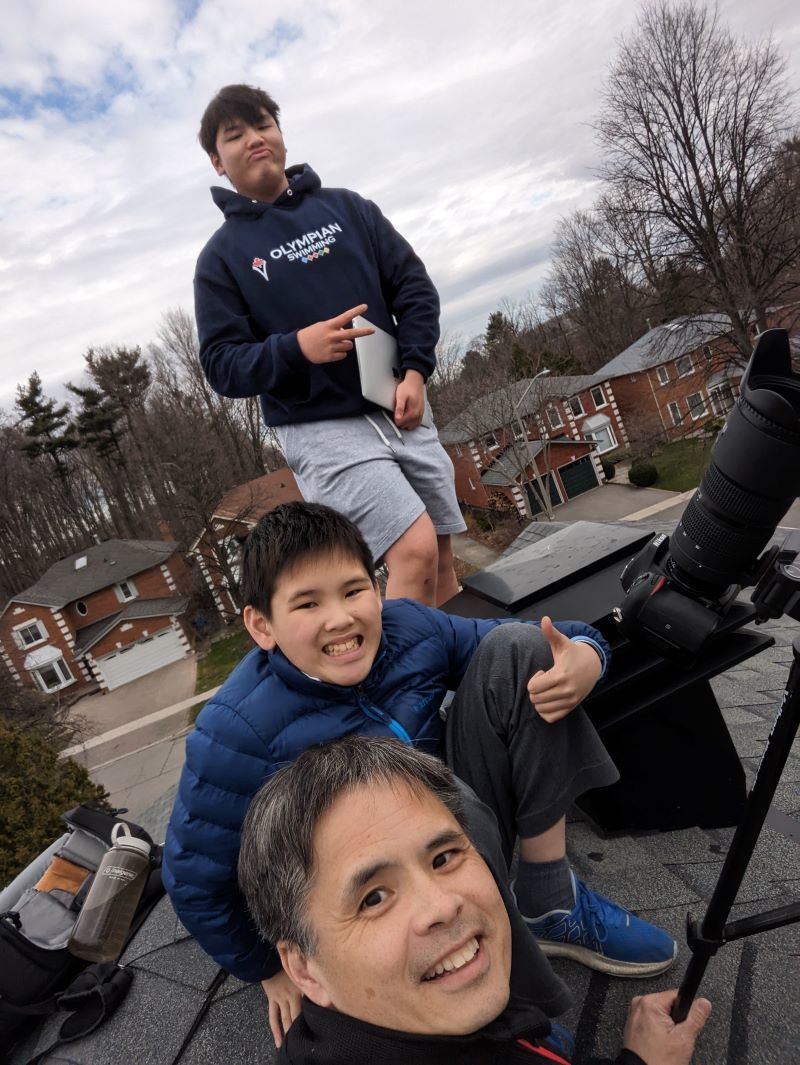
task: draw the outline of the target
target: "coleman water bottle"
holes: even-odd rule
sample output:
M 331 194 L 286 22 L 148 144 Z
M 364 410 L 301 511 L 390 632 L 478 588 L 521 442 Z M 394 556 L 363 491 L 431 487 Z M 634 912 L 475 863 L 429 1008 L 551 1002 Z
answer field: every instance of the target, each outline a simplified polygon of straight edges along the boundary
M 149 873 L 150 843 L 131 835 L 125 823 L 119 822 L 114 825 L 111 836 L 113 845 L 104 855 L 85 900 L 68 945 L 69 952 L 91 962 L 115 962 L 121 953 Z

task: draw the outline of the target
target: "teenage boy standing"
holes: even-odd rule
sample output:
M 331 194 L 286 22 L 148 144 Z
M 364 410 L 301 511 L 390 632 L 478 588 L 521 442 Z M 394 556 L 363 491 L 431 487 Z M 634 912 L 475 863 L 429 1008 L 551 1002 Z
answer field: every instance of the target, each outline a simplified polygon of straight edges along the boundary
M 214 97 L 203 115 L 199 138 L 218 174 L 226 176 L 236 191 L 215 187 L 211 194 L 226 218 L 197 259 L 195 291 L 201 362 L 211 386 L 222 395 L 237 397 L 260 395 L 265 422 L 276 429 L 285 456 L 306 499 L 334 506 L 358 524 L 375 558 L 385 560 L 388 570 L 387 598 L 410 597 L 431 605 L 441 604 L 458 592 L 449 534 L 466 529 L 455 497 L 452 463 L 439 443 L 435 428 L 423 425 L 425 381 L 434 369 L 440 301 L 421 261 L 373 203 L 348 190 L 323 188 L 317 175 L 306 164 L 285 169 L 286 151 L 280 126 L 278 105 L 262 90 L 243 85 L 226 86 Z M 403 375 L 398 385 L 393 417 L 362 397 L 353 340 L 372 331 L 351 327 L 354 316 L 367 313 L 371 322 L 396 336 Z

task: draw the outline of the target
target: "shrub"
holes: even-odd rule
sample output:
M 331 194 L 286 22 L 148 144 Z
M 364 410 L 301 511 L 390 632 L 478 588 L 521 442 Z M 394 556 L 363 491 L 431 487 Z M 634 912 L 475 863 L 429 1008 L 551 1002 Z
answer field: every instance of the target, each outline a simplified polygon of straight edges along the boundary
M 0 794 L 0 887 L 10 881 L 39 853 L 66 830 L 59 815 L 83 801 L 108 808 L 106 791 L 100 786 L 92 782 L 86 769 L 70 759 L 58 760 L 56 750 L 38 732 L 17 730 L 0 718 L 0 778 L 3 784 Z
M 601 459 L 601 464 L 604 476 L 607 481 L 613 480 L 615 473 L 615 464 L 607 459 Z
M 641 487 L 647 487 L 653 485 L 657 479 L 658 473 L 656 466 L 648 462 L 641 461 L 631 467 L 628 474 L 629 481 L 636 486 Z

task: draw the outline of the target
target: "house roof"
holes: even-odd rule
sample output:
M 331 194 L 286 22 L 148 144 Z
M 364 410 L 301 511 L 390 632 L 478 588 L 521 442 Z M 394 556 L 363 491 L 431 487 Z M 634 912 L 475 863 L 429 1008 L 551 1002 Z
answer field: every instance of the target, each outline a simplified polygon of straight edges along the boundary
M 524 379 L 512 382 L 506 387 L 477 398 L 460 414 L 439 431 L 440 441 L 444 444 L 456 444 L 473 440 L 511 423 L 516 416 L 514 410 L 517 403 L 520 417 L 527 417 L 540 411 L 544 401 L 572 397 L 602 382 L 607 378 L 601 373 L 586 375 L 555 377 L 543 376 L 537 379 Z M 537 380 L 532 387 L 531 380 Z
M 51 566 L 35 584 L 12 597 L 4 609 L 12 602 L 59 608 L 164 562 L 176 552 L 178 545 L 174 542 L 158 540 L 153 541 L 112 539 L 95 544 L 62 559 Z M 77 568 L 75 564 L 85 557 L 85 564 Z
M 702 315 L 680 317 L 651 329 L 626 349 L 599 369 L 598 374 L 611 378 L 633 373 L 671 361 L 698 348 L 716 338 L 730 332 L 731 324 L 729 317 L 721 312 Z
M 288 467 L 282 467 L 263 476 L 234 487 L 223 496 L 214 511 L 214 517 L 218 519 L 243 520 L 254 524 L 261 517 L 282 503 L 302 500 L 302 496 L 298 488 L 292 472 Z
M 188 597 L 172 596 L 149 599 L 138 599 L 126 605 L 125 608 L 78 630 L 76 634 L 74 653 L 76 657 L 84 654 L 119 623 L 139 618 L 179 615 L 185 610 L 189 602 Z

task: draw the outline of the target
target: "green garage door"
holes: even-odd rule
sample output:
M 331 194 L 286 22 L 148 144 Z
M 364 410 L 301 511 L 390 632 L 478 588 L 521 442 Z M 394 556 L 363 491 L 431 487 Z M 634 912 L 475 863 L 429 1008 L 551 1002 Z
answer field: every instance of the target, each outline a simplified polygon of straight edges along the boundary
M 590 455 L 558 468 L 558 473 L 562 481 L 568 500 L 582 493 L 598 486 L 598 480 Z
M 533 486 L 536 482 L 527 482 L 524 487 L 525 487 L 532 516 L 535 516 L 543 511 L 537 492 Z M 562 501 L 556 481 L 552 474 L 547 474 L 543 478 L 549 489 L 551 503 L 553 507 L 558 506 Z

